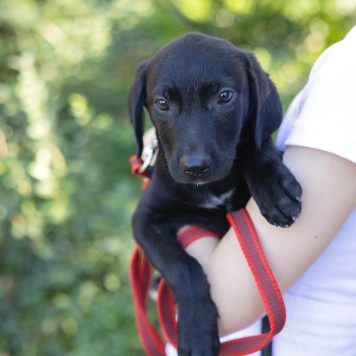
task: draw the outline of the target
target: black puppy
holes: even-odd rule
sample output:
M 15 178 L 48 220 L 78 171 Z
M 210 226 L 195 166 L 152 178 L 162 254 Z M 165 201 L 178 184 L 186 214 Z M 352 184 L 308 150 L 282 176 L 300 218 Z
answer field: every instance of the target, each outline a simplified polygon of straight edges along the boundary
M 250 195 L 254 197 L 262 213 L 270 223 L 284 227 L 289 227 L 301 212 L 301 187 L 287 168 L 283 165 L 280 154 L 273 144 L 270 136 L 281 124 L 282 112 L 279 97 L 274 85 L 258 63 L 253 54 L 237 48 L 227 41 L 196 33 L 189 33 L 177 39 L 161 49 L 153 58 L 138 65 L 136 78 L 129 95 L 129 110 L 137 141 L 137 156 L 141 157 L 143 146 L 143 108 L 146 107 L 157 133 L 159 148 L 157 160 L 150 184 L 143 194 L 133 218 L 134 235 L 150 262 L 160 271 L 173 292 L 179 311 L 178 329 L 179 337 L 178 355 L 217 355 L 219 350 L 217 323 L 218 312 L 210 296 L 208 283 L 199 263 L 185 252 L 176 240 L 176 232 L 182 225 L 193 224 L 223 234 L 227 231 L 226 212 L 237 210 L 245 205 Z

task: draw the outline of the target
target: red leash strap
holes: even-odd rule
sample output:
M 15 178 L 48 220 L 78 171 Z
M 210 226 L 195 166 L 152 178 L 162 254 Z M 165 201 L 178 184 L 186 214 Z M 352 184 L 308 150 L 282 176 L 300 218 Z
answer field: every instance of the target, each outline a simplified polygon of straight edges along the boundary
M 282 330 L 285 322 L 286 314 L 283 299 L 277 283 L 265 257 L 250 217 L 244 208 L 236 212 L 227 214 L 227 218 L 236 235 L 246 259 L 252 272 L 268 316 L 270 324 L 270 332 L 225 342 L 221 344 L 220 355 L 226 355 L 243 356 L 260 350 L 266 346 L 271 342 L 273 336 Z M 159 296 L 157 304 L 160 323 L 164 334 L 166 338 L 173 346 L 177 347 L 177 336 L 173 295 L 162 279 L 159 288 Z M 208 232 L 204 232 L 203 236 L 212 235 Z M 187 240 L 192 240 L 195 239 L 191 238 Z
M 143 253 L 137 245 L 131 259 L 129 271 L 129 277 L 133 293 L 134 303 L 134 309 L 136 325 L 141 342 L 147 356 L 161 356 L 165 355 L 165 345 L 160 334 L 159 333 L 150 322 L 147 315 L 146 301 L 151 281 L 151 268 Z

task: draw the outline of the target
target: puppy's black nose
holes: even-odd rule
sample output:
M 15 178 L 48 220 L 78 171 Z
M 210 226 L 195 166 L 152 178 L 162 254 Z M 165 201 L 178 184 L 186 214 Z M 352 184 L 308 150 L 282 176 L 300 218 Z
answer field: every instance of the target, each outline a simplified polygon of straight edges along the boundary
M 197 178 L 201 177 L 206 174 L 207 174 L 210 168 L 210 159 L 207 157 L 199 155 L 192 155 L 186 156 L 186 155 L 181 158 L 180 163 L 182 169 L 185 173 L 189 175 Z

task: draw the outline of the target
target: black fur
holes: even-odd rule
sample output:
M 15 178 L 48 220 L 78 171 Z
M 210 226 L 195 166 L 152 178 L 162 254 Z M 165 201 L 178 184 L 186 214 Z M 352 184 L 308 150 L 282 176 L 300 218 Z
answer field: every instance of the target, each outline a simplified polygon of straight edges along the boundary
M 194 224 L 222 234 L 227 231 L 226 212 L 236 210 L 244 206 L 252 193 L 262 213 L 270 223 L 284 227 L 290 226 L 301 212 L 301 187 L 287 168 L 283 165 L 280 154 L 273 144 L 270 136 L 281 124 L 282 110 L 278 94 L 274 85 L 258 63 L 253 54 L 237 48 L 227 41 L 196 33 L 189 33 L 163 47 L 153 58 L 139 65 L 136 78 L 129 95 L 129 110 L 137 141 L 137 156 L 141 155 L 143 147 L 143 107 L 145 106 L 158 135 L 159 149 L 157 160 L 151 182 L 143 195 L 133 218 L 133 227 L 135 238 L 152 264 L 160 271 L 173 291 L 179 311 L 178 331 L 179 335 L 179 355 L 217 355 L 219 348 L 217 324 L 218 311 L 210 296 L 208 283 L 199 263 L 185 252 L 176 240 L 177 229 L 186 224 Z M 232 93 L 231 101 L 225 103 L 219 100 L 221 92 Z

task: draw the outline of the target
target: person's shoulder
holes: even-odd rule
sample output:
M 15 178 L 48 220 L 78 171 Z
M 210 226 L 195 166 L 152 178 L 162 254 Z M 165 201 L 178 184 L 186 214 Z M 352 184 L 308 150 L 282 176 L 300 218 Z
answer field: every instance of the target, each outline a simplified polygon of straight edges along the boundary
M 310 80 L 320 75 L 321 72 L 324 77 L 328 73 L 332 74 L 336 72 L 343 73 L 356 73 L 356 68 L 355 64 L 356 58 L 356 25 L 348 33 L 345 38 L 338 42 L 332 45 L 324 51 L 315 63 L 311 71 L 309 79 Z
M 286 114 L 285 123 L 281 128 L 277 143 L 283 148 L 287 145 L 304 146 L 332 153 L 356 163 L 356 148 L 355 144 L 356 128 L 356 103 L 355 99 L 356 93 L 356 26 L 343 40 L 335 44 L 325 51 L 315 64 L 311 73 L 307 84 L 293 102 Z

